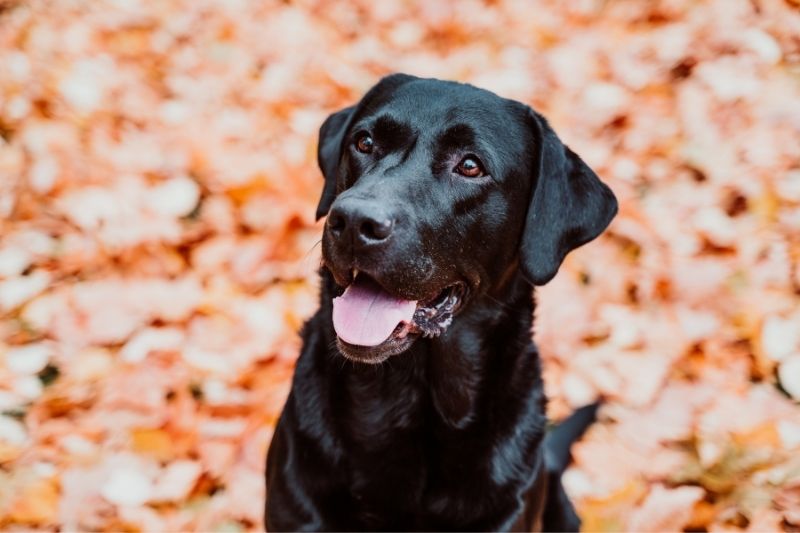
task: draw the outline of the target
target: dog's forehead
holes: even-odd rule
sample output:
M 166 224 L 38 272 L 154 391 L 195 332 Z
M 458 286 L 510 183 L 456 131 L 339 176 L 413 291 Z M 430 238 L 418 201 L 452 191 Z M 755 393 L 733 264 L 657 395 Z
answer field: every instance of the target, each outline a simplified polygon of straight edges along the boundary
M 377 94 L 375 100 L 368 103 L 366 116 L 370 117 L 387 116 L 398 122 L 404 123 L 417 129 L 434 129 L 445 128 L 454 124 L 463 124 L 497 135 L 505 133 L 521 124 L 520 118 L 522 105 L 483 89 L 461 83 L 427 79 L 417 79 L 404 84 L 384 94 Z
M 429 112 L 436 114 L 446 113 L 453 109 L 466 108 L 480 109 L 484 111 L 505 112 L 509 101 L 489 91 L 465 84 L 438 80 L 418 79 L 402 85 L 396 89 L 391 100 L 404 107 L 412 109 L 422 113 Z
M 349 125 L 347 134 L 352 139 L 360 132 L 368 131 L 387 152 L 403 152 L 406 159 L 412 152 L 418 157 L 425 158 L 435 167 L 448 163 L 449 159 L 470 153 L 476 156 L 498 181 L 512 183 L 514 174 L 529 175 L 530 153 L 536 142 L 534 131 L 531 127 L 531 109 L 519 102 L 501 97 L 491 92 L 465 84 L 428 79 L 414 79 L 397 86 L 381 82 L 366 95 L 359 104 Z

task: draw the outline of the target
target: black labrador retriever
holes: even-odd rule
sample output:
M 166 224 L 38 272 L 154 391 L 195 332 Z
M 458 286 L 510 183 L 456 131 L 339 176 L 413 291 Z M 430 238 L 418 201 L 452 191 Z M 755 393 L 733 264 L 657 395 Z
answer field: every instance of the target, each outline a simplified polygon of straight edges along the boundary
M 533 287 L 551 280 L 567 252 L 599 236 L 617 212 L 616 198 L 587 165 L 559 140 L 544 118 L 525 105 L 468 85 L 398 74 L 385 77 L 356 104 L 329 116 L 320 129 L 318 160 L 326 181 L 316 216 L 328 215 L 322 241 L 321 308 L 306 324 L 291 391 L 268 451 L 266 525 L 269 530 L 576 530 L 580 524 L 559 480 L 569 457 L 569 445 L 595 417 L 590 407 L 581 411 L 545 438 L 544 396 L 537 350 L 532 341 Z

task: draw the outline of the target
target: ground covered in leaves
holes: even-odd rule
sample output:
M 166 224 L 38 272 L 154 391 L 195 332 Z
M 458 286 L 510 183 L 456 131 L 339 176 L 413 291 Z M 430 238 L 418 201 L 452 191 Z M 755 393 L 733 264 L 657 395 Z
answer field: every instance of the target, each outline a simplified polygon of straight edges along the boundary
M 355 100 L 383 74 L 395 71 L 466 81 L 536 105 L 568 143 L 614 188 L 622 210 L 606 235 L 571 256 L 555 280 L 539 292 L 536 335 L 544 356 L 551 417 L 555 419 L 602 395 L 601 420 L 575 449 L 575 463 L 565 477 L 588 530 L 800 530 L 800 104 L 800 7 L 795 0 L 626 0 L 449 2 L 184 0 L 0 1 L 0 469 L 0 526 L 4 529 L 236 531 L 261 527 L 264 457 L 299 347 L 296 330 L 315 307 L 320 227 L 312 218 L 322 181 L 315 163 L 316 131 L 327 114 Z

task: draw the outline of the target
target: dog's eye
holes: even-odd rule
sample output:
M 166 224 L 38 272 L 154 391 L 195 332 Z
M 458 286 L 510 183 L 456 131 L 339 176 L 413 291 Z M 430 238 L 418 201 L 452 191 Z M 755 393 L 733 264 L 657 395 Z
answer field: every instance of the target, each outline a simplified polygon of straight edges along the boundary
M 372 138 L 369 134 L 365 133 L 360 133 L 356 138 L 355 144 L 356 148 L 359 152 L 367 154 L 372 153 L 374 146 L 374 142 Z
M 462 159 L 456 167 L 455 171 L 465 177 L 479 177 L 486 174 L 480 161 L 476 156 L 468 155 Z

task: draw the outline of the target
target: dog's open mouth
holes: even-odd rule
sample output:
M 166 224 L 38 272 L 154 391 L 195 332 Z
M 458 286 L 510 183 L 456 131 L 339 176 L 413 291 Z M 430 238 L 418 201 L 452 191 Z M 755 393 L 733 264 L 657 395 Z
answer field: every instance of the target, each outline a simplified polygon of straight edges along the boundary
M 359 273 L 341 296 L 333 299 L 333 322 L 335 330 L 340 340 L 350 345 L 365 347 L 375 347 L 391 341 L 405 341 L 407 337 L 419 335 L 430 337 L 440 335 L 450 324 L 462 301 L 465 291 L 465 284 L 459 283 L 448 286 L 432 299 L 425 301 L 405 300 L 392 295 L 366 274 Z

